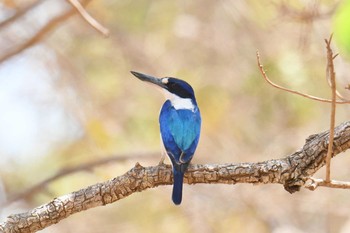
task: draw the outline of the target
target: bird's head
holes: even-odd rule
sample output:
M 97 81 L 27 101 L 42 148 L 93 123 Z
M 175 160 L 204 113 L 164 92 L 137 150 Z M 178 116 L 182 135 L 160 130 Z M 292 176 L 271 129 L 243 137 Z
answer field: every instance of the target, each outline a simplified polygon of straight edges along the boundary
M 131 71 L 132 74 L 141 80 L 144 81 L 154 84 L 160 87 L 165 90 L 166 98 L 172 100 L 170 101 L 175 101 L 181 99 L 189 99 L 193 101 L 193 104 L 196 104 L 195 94 L 193 89 L 187 82 L 180 79 L 175 78 L 171 77 L 158 78 L 148 75 L 133 71 Z

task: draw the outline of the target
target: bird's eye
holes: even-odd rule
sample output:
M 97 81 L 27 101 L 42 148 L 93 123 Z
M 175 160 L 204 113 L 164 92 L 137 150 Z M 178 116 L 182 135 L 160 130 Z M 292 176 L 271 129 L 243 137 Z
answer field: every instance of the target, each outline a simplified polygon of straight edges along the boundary
M 169 88 L 173 90 L 177 90 L 179 88 L 178 84 L 174 83 L 171 83 Z

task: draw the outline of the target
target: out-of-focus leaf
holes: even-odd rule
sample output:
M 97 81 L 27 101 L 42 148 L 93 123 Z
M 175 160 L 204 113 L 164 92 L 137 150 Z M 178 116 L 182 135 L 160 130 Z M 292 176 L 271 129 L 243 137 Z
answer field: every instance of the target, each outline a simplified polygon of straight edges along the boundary
M 334 35 L 336 42 L 341 50 L 343 50 L 342 54 L 349 56 L 350 56 L 350 22 L 349 18 L 350 12 L 350 1 L 346 0 L 339 6 L 333 18 L 333 25 Z

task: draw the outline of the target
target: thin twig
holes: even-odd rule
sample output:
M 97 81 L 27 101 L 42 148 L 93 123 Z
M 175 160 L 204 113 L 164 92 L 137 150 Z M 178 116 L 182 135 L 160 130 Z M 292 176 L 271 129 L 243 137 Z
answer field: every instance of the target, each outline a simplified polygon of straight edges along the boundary
M 79 13 L 85 21 L 89 24 L 95 29 L 106 37 L 108 37 L 110 33 L 108 29 L 103 26 L 95 19 L 88 13 L 78 0 L 68 0 L 68 1 Z
M 264 69 L 263 70 L 263 66 L 260 61 L 260 56 L 258 50 L 256 53 L 259 69 L 264 79 L 272 86 L 278 89 L 294 94 L 305 97 L 309 99 L 315 100 L 320 102 L 331 103 L 332 103 L 332 100 L 321 98 L 307 94 L 303 93 L 290 89 L 283 87 L 272 82 L 268 77 Z M 350 101 L 336 101 L 337 104 L 349 104 L 350 102 Z
M 330 125 L 329 141 L 326 162 L 326 177 L 325 182 L 329 183 L 331 181 L 330 178 L 330 172 L 331 160 L 333 152 L 334 130 L 335 125 L 336 101 L 336 89 L 335 74 L 333 60 L 333 52 L 330 46 L 332 39 L 332 34 L 329 39 L 330 40 L 325 40 L 326 44 L 327 54 L 327 63 L 326 76 L 328 81 L 329 79 L 331 84 L 332 98 L 331 108 Z
M 344 101 L 350 101 L 350 100 L 346 98 L 338 92 L 337 88 L 335 91 L 336 92 L 336 96 L 340 99 Z M 330 88 L 331 87 L 332 87 L 331 79 L 330 79 L 329 75 L 326 75 L 327 82 Z M 337 54 L 333 56 L 332 59 L 333 60 L 340 54 Z M 328 65 L 327 68 L 328 70 Z
M 66 12 L 56 17 L 51 20 L 30 38 L 12 50 L 0 56 L 0 63 L 1 63 L 10 58 L 18 54 L 26 49 L 42 40 L 45 36 L 60 24 L 71 16 L 75 14 L 76 11 L 73 9 L 71 9 Z M 81 3 L 85 5 L 87 4 L 92 0 L 85 0 Z
M 342 95 L 340 93 L 338 90 L 335 90 L 336 94 L 336 96 L 340 99 L 344 101 L 350 101 L 350 100 L 346 98 Z M 331 86 L 331 79 L 330 81 L 327 77 L 327 82 L 329 86 L 330 88 Z M 334 57 L 333 58 L 334 60 Z
M 306 183 L 304 187 L 312 191 L 316 190 L 319 187 L 324 187 L 342 189 L 350 189 L 350 182 L 341 181 L 331 180 L 328 182 L 323 179 L 319 179 L 311 177 L 308 179 L 309 183 Z

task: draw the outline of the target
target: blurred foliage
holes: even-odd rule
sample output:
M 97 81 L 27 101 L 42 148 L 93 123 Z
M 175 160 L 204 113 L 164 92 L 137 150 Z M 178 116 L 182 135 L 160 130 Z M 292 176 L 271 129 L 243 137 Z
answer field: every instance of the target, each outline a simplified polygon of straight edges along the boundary
M 348 58 L 349 60 L 350 54 L 350 22 L 348 17 L 350 13 L 350 0 L 346 0 L 341 3 L 341 4 L 337 9 L 334 16 L 333 21 L 334 33 L 337 44 L 341 50 L 342 54 Z
M 324 41 L 333 30 L 337 45 L 342 51 L 335 62 L 340 92 L 350 97 L 343 88 L 347 83 L 349 70 L 348 65 L 342 58 L 350 52 L 349 2 L 319 1 L 150 1 L 127 1 L 102 0 L 91 2 L 86 9 L 111 32 L 110 38 L 104 38 L 77 16 L 69 19 L 40 45 L 55 53 L 55 61 L 49 68 L 59 74 L 54 86 L 63 103 L 64 111 L 68 118 L 73 118 L 79 133 L 74 141 L 62 139 L 45 157 L 24 164 L 14 162 L 0 171 L 8 195 L 19 192 L 65 168 L 114 155 L 142 153 L 160 151 L 158 116 L 160 107 L 164 101 L 163 97 L 157 90 L 134 78 L 128 71 L 133 70 L 161 77 L 172 76 L 187 80 L 194 87 L 203 118 L 202 136 L 193 163 L 213 163 L 258 161 L 283 157 L 300 148 L 309 135 L 326 130 L 329 124 L 329 106 L 286 93 L 269 86 L 263 79 L 258 69 L 255 55 L 258 48 L 264 66 L 271 80 L 279 84 L 299 91 L 326 98 L 330 98 L 330 91 L 325 79 L 325 50 Z M 348 191 L 323 189 L 313 192 L 303 190 L 293 195 L 284 191 L 281 185 L 263 185 L 259 186 L 243 185 L 184 185 L 184 203 L 179 207 L 173 206 L 170 200 L 171 187 L 162 187 L 133 195 L 112 205 L 83 212 L 47 229 L 46 232 L 70 232 L 73 227 L 75 232 L 273 232 L 349 232 L 350 225 Z M 42 191 L 24 199 L 20 204 L 23 209 L 34 207 L 55 197 L 122 174 L 128 170 L 138 161 L 144 166 L 157 164 L 160 158 L 150 159 L 133 159 L 106 165 L 64 177 L 51 183 Z M 350 159 L 341 155 L 332 164 L 334 178 L 350 180 L 350 173 L 346 165 Z M 349 106 L 338 106 L 337 122 L 348 120 Z M 46 62 L 45 56 L 38 56 L 34 58 Z M 44 135 L 44 139 L 48 140 L 50 135 Z M 16 1 L 5 1 L 11 4 Z

